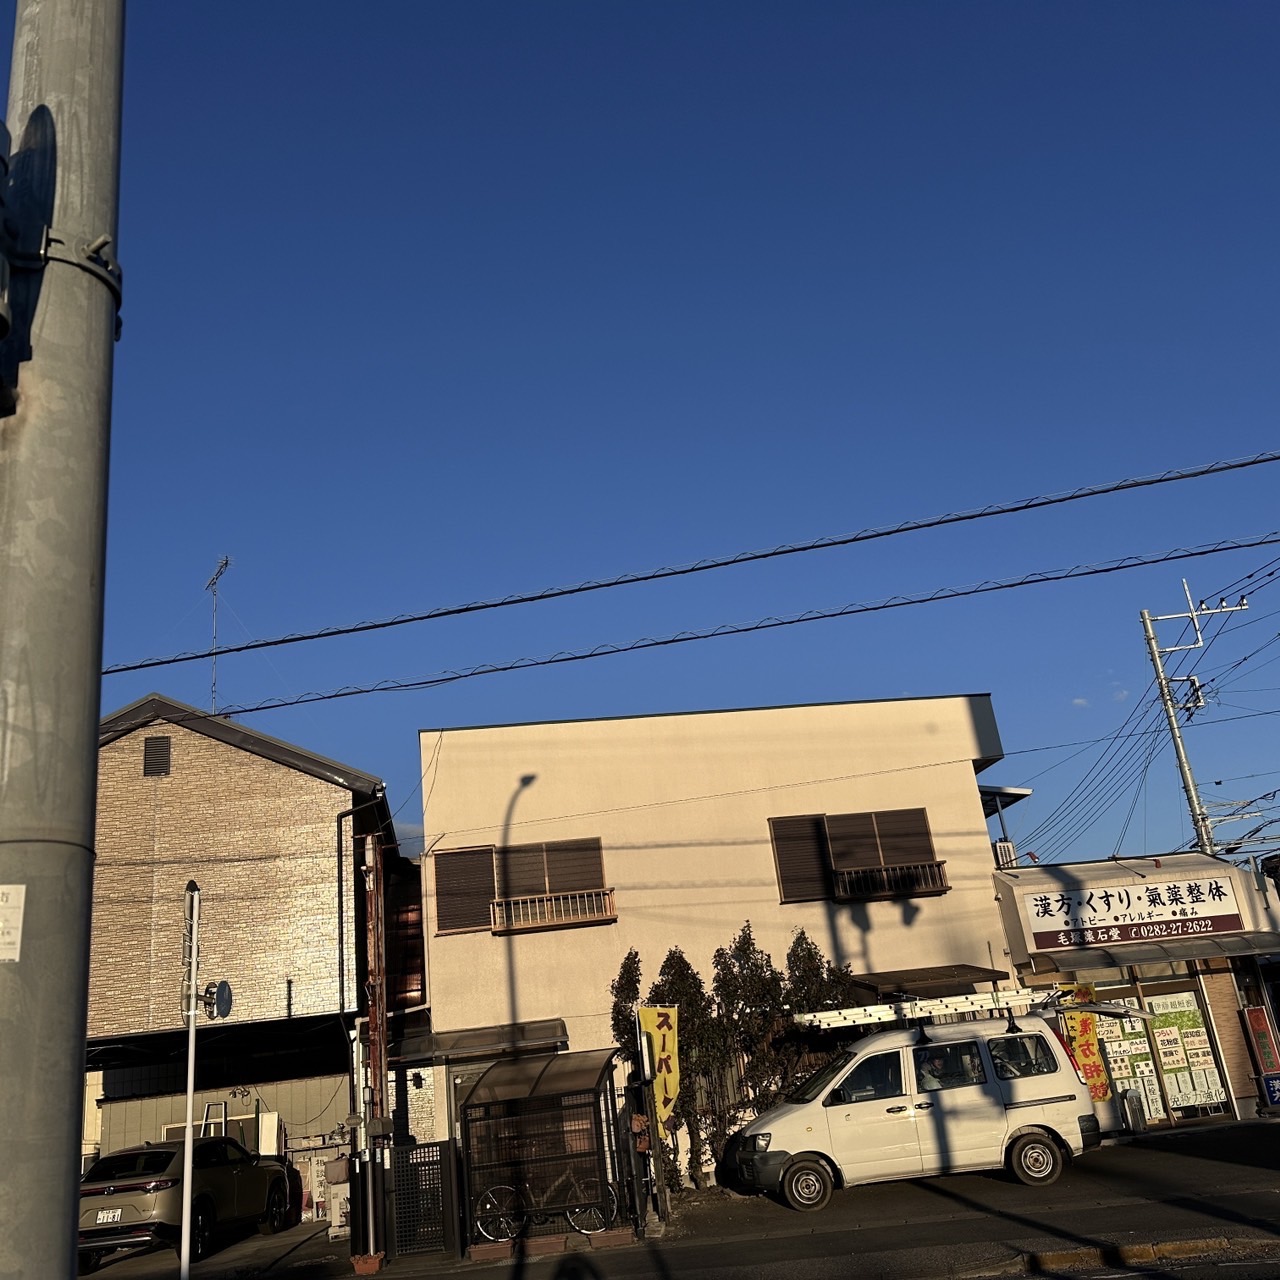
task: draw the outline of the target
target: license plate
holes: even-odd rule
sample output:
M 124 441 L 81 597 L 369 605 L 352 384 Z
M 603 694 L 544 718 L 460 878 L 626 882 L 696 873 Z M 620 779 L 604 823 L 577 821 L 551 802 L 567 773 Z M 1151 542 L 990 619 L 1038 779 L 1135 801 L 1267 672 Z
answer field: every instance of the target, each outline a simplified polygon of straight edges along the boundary
M 121 1220 L 122 1208 L 116 1208 L 114 1209 L 103 1209 L 98 1211 L 96 1217 L 96 1225 L 117 1223 Z

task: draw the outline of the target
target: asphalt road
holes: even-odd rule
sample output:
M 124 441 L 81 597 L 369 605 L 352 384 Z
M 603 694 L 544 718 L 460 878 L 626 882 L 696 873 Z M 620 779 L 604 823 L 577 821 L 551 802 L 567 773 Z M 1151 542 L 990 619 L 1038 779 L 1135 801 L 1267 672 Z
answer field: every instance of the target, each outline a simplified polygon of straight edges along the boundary
M 585 1237 L 570 1237 L 577 1250 L 554 1257 L 477 1264 L 430 1254 L 398 1258 L 384 1274 L 409 1280 L 452 1273 L 527 1275 L 530 1280 L 684 1280 L 824 1280 L 855 1276 L 862 1280 L 935 1280 L 1017 1274 L 1102 1276 L 1133 1275 L 1199 1280 L 1214 1266 L 1219 1280 L 1253 1280 L 1280 1274 L 1280 1124 L 1261 1122 L 1155 1136 L 1093 1152 L 1075 1163 L 1052 1188 L 1029 1188 L 993 1172 L 861 1187 L 837 1194 L 823 1213 L 799 1214 L 768 1198 L 743 1198 L 717 1190 L 690 1195 L 681 1202 L 662 1238 L 629 1248 L 596 1250 Z M 345 1242 L 329 1242 L 322 1226 L 306 1224 L 275 1238 L 244 1236 L 192 1269 L 193 1280 L 244 1280 L 251 1275 L 311 1280 L 354 1274 Z M 157 1253 L 107 1262 L 99 1274 L 106 1280 L 168 1280 L 178 1274 L 173 1253 Z

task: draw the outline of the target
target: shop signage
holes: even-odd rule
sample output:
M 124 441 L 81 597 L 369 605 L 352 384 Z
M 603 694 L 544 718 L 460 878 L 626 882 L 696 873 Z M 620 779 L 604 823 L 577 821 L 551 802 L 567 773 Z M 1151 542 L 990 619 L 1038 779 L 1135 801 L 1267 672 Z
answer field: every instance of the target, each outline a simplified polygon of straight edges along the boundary
M 1262 1076 L 1269 1106 L 1280 1106 L 1280 1074 Z
M 1257 1063 L 1263 1075 L 1280 1074 L 1280 1056 L 1277 1052 L 1274 1036 L 1266 1009 L 1262 1007 L 1252 1006 L 1242 1010 Z
M 1231 877 L 1222 875 L 1027 894 L 1021 900 L 1035 949 L 1056 950 L 1129 942 L 1157 941 L 1242 931 L 1243 925 Z
M 1073 984 L 1058 987 L 1066 998 L 1059 1007 L 1071 1050 L 1088 1085 L 1091 1097 L 1095 1102 L 1106 1101 L 1113 1096 L 1100 1048 L 1098 1020 L 1096 1013 L 1072 1009 L 1072 1003 L 1090 1003 L 1096 999 L 1094 986 Z
M 653 1084 L 658 1124 L 669 1133 L 675 1126 L 673 1111 L 679 1090 L 680 1074 L 678 1051 L 678 1009 L 674 1007 L 656 1007 L 642 1006 L 636 1010 L 641 1033 L 649 1036 L 652 1044 L 655 1073 Z

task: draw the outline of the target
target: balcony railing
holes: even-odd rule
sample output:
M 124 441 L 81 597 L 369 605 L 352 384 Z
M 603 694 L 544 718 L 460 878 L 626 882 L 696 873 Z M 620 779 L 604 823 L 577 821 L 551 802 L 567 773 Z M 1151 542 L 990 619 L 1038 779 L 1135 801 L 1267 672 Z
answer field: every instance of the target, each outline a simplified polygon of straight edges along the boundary
M 946 878 L 943 862 L 871 867 L 835 871 L 836 897 L 841 900 L 860 901 L 935 896 L 948 892 L 950 887 Z
M 616 918 L 613 889 L 575 891 L 546 895 L 501 899 L 491 902 L 492 932 L 500 934 L 613 922 Z

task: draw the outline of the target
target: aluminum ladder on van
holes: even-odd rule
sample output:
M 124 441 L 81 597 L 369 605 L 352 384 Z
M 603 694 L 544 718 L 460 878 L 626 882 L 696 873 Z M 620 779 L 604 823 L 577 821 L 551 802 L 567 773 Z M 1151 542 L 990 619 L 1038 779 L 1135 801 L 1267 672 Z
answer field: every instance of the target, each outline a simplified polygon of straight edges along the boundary
M 1046 993 L 1027 990 L 1010 990 L 945 997 L 909 999 L 879 1005 L 857 1006 L 838 1010 L 794 1014 L 795 1020 L 803 1024 L 825 1029 L 893 1022 L 930 1019 L 936 1016 L 970 1013 L 1002 1013 L 1016 1007 L 1022 1009 L 1045 1003 Z
M 1050 1014 L 1069 1012 L 1091 1012 L 1111 1016 L 1149 1020 L 1153 1015 L 1145 1011 L 1122 1004 L 1103 1002 L 1082 1003 L 1063 999 L 1062 993 L 1020 989 L 978 993 L 946 997 L 909 999 L 879 1005 L 857 1006 L 838 1010 L 793 1014 L 795 1022 L 822 1029 L 830 1029 L 906 1021 L 926 1021 L 938 1016 L 981 1013 L 992 1016 L 1011 1013 L 1015 1009 Z

